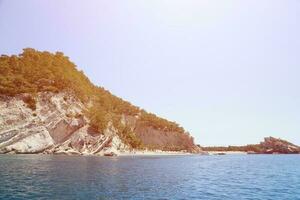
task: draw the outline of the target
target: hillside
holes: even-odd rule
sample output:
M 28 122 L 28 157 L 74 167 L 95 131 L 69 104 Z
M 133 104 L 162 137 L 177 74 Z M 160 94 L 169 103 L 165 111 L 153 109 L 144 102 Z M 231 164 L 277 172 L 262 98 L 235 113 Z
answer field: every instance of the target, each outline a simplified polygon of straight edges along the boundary
M 78 153 L 87 152 L 91 153 L 95 151 L 94 147 L 99 150 L 117 143 L 117 150 L 140 149 L 155 149 L 173 151 L 184 150 L 190 152 L 198 152 L 199 148 L 194 144 L 193 139 L 185 130 L 176 123 L 159 117 L 113 95 L 103 88 L 92 84 L 82 71 L 78 71 L 75 64 L 60 52 L 55 53 L 43 52 L 28 48 L 24 50 L 22 54 L 10 56 L 2 55 L 0 59 L 0 123 L 0 151 L 7 152 L 25 153 L 29 149 L 24 147 L 25 143 L 37 151 L 54 153 L 58 148 L 60 152 L 68 148 Z M 40 138 L 34 144 L 30 143 L 30 137 L 36 137 Z M 89 149 L 89 145 L 95 146 Z

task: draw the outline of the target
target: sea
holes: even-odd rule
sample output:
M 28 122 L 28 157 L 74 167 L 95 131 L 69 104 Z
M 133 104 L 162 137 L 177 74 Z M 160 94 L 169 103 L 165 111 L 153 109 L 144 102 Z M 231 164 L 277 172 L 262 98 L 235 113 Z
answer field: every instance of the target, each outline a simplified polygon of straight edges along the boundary
M 75 199 L 92 200 L 106 200 L 129 199 L 137 200 L 141 199 L 180 200 L 191 199 L 202 200 L 244 200 L 300 200 L 300 155 L 220 155 L 202 156 L 198 155 L 178 156 L 132 156 L 110 157 L 84 156 L 42 155 L 0 155 L 0 199 L 6 200 L 19 199 L 71 200 Z

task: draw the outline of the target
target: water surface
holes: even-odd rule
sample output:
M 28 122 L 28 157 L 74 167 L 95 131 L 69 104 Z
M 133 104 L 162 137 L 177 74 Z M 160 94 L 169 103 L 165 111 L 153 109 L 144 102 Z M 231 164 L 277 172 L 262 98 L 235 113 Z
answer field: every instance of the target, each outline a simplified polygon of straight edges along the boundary
M 248 199 L 267 200 L 300 199 L 300 155 L 236 155 L 214 156 L 169 156 L 125 157 L 101 157 L 34 155 L 0 155 L 0 199 L 88 199 L 169 199 L 173 200 L 180 199 L 229 199 L 233 200 Z

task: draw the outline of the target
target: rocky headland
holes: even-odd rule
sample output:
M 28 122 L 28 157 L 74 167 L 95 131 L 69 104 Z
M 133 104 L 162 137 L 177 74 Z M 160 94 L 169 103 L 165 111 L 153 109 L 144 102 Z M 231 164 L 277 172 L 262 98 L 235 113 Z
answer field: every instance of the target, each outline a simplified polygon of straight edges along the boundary
M 33 49 L 25 49 L 23 53 L 17 56 L 11 56 L 1 55 L 0 60 L 0 153 L 12 154 L 19 153 L 26 154 L 30 153 L 57 154 L 100 155 L 115 155 L 133 152 L 165 151 L 181 153 L 198 153 L 202 152 L 200 148 L 194 144 L 193 138 L 181 127 L 177 123 L 166 120 L 133 105 L 113 95 L 103 88 L 93 85 L 83 73 L 77 70 L 76 66 L 65 56 L 59 52 L 54 54 L 47 52 L 40 52 Z

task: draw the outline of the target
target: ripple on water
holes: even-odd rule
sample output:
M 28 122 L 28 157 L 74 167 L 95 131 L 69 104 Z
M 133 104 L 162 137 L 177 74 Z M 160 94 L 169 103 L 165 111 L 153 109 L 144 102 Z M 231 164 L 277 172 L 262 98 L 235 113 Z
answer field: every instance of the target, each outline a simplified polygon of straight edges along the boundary
M 95 157 L 37 155 L 0 155 L 0 175 L 1 179 L 0 190 L 0 199 L 127 199 L 229 199 L 233 200 L 248 199 L 300 199 L 300 155 L 237 155 L 215 156 L 176 156 L 124 157 L 111 158 Z

